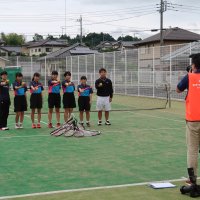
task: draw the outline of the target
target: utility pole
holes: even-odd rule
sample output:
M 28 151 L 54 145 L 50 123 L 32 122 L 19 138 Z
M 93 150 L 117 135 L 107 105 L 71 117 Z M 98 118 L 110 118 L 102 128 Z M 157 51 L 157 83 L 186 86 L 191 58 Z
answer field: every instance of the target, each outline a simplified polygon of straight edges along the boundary
M 82 42 L 83 36 L 83 21 L 82 16 L 79 17 L 81 18 L 76 21 L 80 22 L 80 41 L 82 45 L 83 40 Z
M 65 1 L 65 28 L 64 26 L 65 30 L 65 36 L 66 34 L 66 23 L 67 19 L 66 16 L 67 12 L 66 3 L 67 5 L 66 0 Z
M 163 15 L 164 13 L 167 9 L 167 1 L 165 1 L 161 0 L 160 5 L 160 46 L 163 46 L 164 42 L 163 41 Z

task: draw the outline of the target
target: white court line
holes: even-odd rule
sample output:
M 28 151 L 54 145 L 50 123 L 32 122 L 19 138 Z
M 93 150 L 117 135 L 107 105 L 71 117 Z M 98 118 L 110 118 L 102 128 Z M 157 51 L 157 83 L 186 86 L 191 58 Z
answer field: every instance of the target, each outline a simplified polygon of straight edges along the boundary
M 40 196 L 56 194 L 66 193 L 81 192 L 85 191 L 102 190 L 108 189 L 123 188 L 128 187 L 141 186 L 148 185 L 153 182 L 175 182 L 187 180 L 182 178 L 180 179 L 176 179 L 160 181 L 156 181 L 146 182 L 130 184 L 119 185 L 107 186 L 96 187 L 86 188 L 77 189 L 63 190 L 58 191 L 44 192 L 38 193 L 26 194 L 22 195 L 8 196 L 0 197 L 0 200 L 5 199 L 20 198 L 29 197 Z
M 160 128 L 144 129 L 134 128 L 133 131 L 134 132 L 151 131 L 164 130 L 179 130 L 184 128 L 182 127 L 177 128 L 179 127 L 176 128 Z M 17 138 L 27 138 L 42 137 L 48 137 L 51 135 L 30 135 L 26 136 L 14 136 L 0 137 L 0 139 L 4 139 Z M 101 130 L 102 132 L 109 133 L 120 133 L 123 131 L 117 130 L 110 131 L 106 130 Z

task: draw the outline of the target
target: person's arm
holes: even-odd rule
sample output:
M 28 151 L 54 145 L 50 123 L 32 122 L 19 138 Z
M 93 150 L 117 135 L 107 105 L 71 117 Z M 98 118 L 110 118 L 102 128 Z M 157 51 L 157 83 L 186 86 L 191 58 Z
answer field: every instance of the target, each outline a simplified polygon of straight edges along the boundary
M 113 90 L 112 81 L 110 79 L 110 102 L 112 102 L 113 94 Z
M 189 82 L 188 79 L 188 73 L 178 84 L 176 90 L 177 93 L 181 93 L 185 90 L 188 89 Z
M 95 88 L 98 89 L 99 87 L 99 80 L 96 80 L 95 84 Z
M 94 89 L 90 88 L 90 106 L 92 104 L 92 100 L 93 90 Z

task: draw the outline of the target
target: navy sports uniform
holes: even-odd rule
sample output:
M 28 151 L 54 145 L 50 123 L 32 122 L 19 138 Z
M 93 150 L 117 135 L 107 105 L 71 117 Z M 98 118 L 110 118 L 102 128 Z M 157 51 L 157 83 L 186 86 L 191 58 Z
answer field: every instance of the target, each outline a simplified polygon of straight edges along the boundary
M 14 101 L 14 112 L 22 112 L 27 111 L 27 105 L 26 94 L 25 96 L 27 89 L 27 88 L 26 84 L 22 86 L 22 83 L 22 82 L 15 81 L 13 84 L 14 94 L 15 94 Z M 21 85 L 22 87 L 18 89 L 14 88 L 16 87 L 20 87 Z
M 9 89 L 9 84 L 8 80 L 4 86 L 4 84 L 2 84 L 6 82 L 2 81 L 0 83 L 0 129 L 3 128 L 7 127 L 7 120 L 9 113 L 10 102 Z
M 42 107 L 42 91 L 44 90 L 43 85 L 39 82 L 33 81 L 31 82 L 30 83 L 30 90 L 31 94 L 30 101 L 30 108 L 33 109 L 41 109 Z M 32 87 L 36 88 L 38 90 L 33 90 Z
M 49 80 L 48 83 L 48 88 L 49 86 L 48 91 L 49 92 L 48 99 L 48 107 L 51 108 L 60 108 L 61 106 L 61 98 L 60 94 L 61 84 L 59 83 L 53 83 L 54 80 Z
M 90 111 L 90 106 L 91 108 L 90 101 L 90 96 L 93 92 L 92 88 L 88 85 L 84 85 L 82 84 L 77 86 L 79 87 L 77 88 L 78 90 L 79 97 L 78 99 L 79 111 Z M 81 92 L 80 92 L 80 89 L 85 91 Z
M 73 82 L 71 82 L 70 81 L 70 85 L 66 86 L 66 83 L 69 83 L 69 81 L 66 80 L 62 82 L 63 94 L 63 107 L 66 108 L 75 108 L 76 106 L 76 102 L 74 93 L 75 89 L 75 86 Z

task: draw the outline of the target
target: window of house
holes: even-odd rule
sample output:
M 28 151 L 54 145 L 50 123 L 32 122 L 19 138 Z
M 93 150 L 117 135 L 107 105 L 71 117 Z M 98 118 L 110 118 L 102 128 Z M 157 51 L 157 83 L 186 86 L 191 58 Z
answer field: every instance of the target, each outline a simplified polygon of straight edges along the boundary
M 37 49 L 35 49 L 35 52 L 37 52 Z
M 52 48 L 46 48 L 46 52 L 52 52 Z
M 39 47 L 38 52 L 41 52 L 41 49 Z

